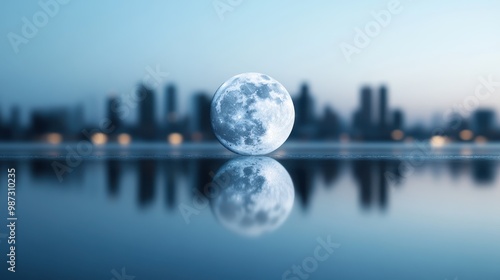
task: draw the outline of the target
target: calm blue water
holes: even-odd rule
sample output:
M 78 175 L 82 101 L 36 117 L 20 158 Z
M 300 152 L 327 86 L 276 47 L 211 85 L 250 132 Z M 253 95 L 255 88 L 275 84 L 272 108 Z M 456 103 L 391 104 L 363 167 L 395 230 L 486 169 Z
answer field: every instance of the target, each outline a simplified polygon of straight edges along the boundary
M 0 239 L 1 279 L 133 279 L 204 279 L 500 279 L 500 192 L 498 148 L 455 147 L 449 150 L 434 150 L 420 157 L 410 156 L 414 148 L 385 146 L 317 147 L 304 150 L 291 146 L 272 155 L 280 166 L 254 168 L 244 160 L 232 176 L 248 178 L 241 181 L 233 179 L 223 184 L 213 184 L 213 179 L 234 156 L 212 147 L 185 150 L 137 149 L 132 150 L 110 149 L 96 150 L 70 168 L 59 181 L 53 168 L 54 162 L 64 165 L 68 163 L 64 149 L 36 148 L 4 151 L 0 166 L 0 201 L 6 201 L 6 168 L 17 168 L 17 261 L 15 274 L 6 273 L 7 239 Z M 286 175 L 273 173 L 283 166 L 291 179 L 292 200 L 272 192 L 286 185 Z M 1 203 L 0 233 L 6 233 L 6 203 Z M 246 194 L 245 182 L 258 187 L 256 192 Z

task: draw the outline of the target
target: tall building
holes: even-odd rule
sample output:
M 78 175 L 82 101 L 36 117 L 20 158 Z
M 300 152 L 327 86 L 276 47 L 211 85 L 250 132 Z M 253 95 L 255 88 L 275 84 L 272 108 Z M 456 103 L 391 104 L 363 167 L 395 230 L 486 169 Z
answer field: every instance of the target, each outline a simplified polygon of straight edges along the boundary
M 495 114 L 493 110 L 485 109 L 480 109 L 475 112 L 473 116 L 473 126 L 475 134 L 475 135 L 489 137 L 492 135 L 494 128 L 494 122 Z
M 170 125 L 176 123 L 178 119 L 177 112 L 177 92 L 175 86 L 171 84 L 166 87 L 165 94 L 166 108 L 165 106 L 166 112 L 167 124 Z
M 378 112 L 379 118 L 378 116 L 379 128 L 380 130 L 385 132 L 387 130 L 388 124 L 387 120 L 388 100 L 388 94 L 387 87 L 385 86 L 381 86 L 379 90 L 379 107 Z
M 30 119 L 31 127 L 30 131 L 31 135 L 34 139 L 41 139 L 44 135 L 49 134 L 57 134 L 61 136 L 66 136 L 68 131 L 69 123 L 68 125 L 69 116 L 68 112 L 66 108 L 49 108 L 45 109 L 40 109 L 32 111 Z
M 155 103 L 154 92 L 150 89 L 144 85 L 140 85 L 138 91 L 142 101 L 139 101 L 139 118 L 138 129 L 140 137 L 144 140 L 154 140 L 156 133 L 155 110 Z
M 111 121 L 111 125 L 108 127 L 114 127 L 114 129 L 111 134 L 117 133 L 120 129 L 122 125 L 122 121 L 119 115 L 119 112 L 120 100 L 118 96 L 113 95 L 108 98 L 106 111 L 107 109 L 107 118 Z
M 203 141 L 210 140 L 214 139 L 214 135 L 212 131 L 210 115 L 210 99 L 208 95 L 202 92 L 194 94 L 194 111 L 193 115 L 194 121 L 194 132 L 192 136 L 193 140 L 198 141 Z
M 3 127 L 2 112 L 1 107 L 0 110 L 0 141 L 6 138 L 6 134 L 4 130 L 5 128 Z
M 316 122 L 314 108 L 314 101 L 309 89 L 308 85 L 304 83 L 301 87 L 298 97 L 294 99 L 295 113 L 295 124 L 293 130 L 293 136 L 301 139 L 310 139 L 316 136 L 316 129 L 317 131 Z
M 7 139 L 7 127 L 4 127 L 4 125 L 2 117 L 2 108 L 0 108 L 0 141 Z
M 337 139 L 340 131 L 340 119 L 330 106 L 326 106 L 323 115 L 320 120 L 318 124 L 318 133 L 317 137 L 320 139 L 329 140 Z
M 84 115 L 85 115 L 84 107 L 82 103 L 78 104 L 77 104 L 73 110 L 72 124 L 72 128 L 71 133 L 76 134 L 81 134 L 81 128 L 84 127 L 85 119 Z
M 300 91 L 299 96 L 296 100 L 295 109 L 296 107 L 296 121 L 298 125 L 302 126 L 311 125 L 314 121 L 314 102 L 309 89 L 308 85 L 304 83 L 301 87 Z
M 354 134 L 358 134 L 360 129 L 361 129 L 361 116 L 360 109 L 353 111 L 352 117 L 351 130 L 352 130 Z
M 395 109 L 392 115 L 392 126 L 393 130 L 403 130 L 404 126 L 404 117 L 403 112 L 399 109 Z
M 20 109 L 18 106 L 14 106 L 11 108 L 10 115 L 10 127 L 11 139 L 16 140 L 18 140 L 21 136 L 21 132 L 20 113 Z
M 360 114 L 359 118 L 362 137 L 366 140 L 372 137 L 372 128 L 373 110 L 372 95 L 372 91 L 370 87 L 366 86 L 361 89 L 361 103 Z

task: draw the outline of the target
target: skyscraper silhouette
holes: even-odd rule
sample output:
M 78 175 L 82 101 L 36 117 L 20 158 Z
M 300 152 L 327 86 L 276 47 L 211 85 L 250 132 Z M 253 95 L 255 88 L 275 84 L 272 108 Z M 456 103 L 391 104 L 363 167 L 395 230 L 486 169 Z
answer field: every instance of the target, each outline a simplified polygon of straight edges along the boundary
M 44 134 L 49 133 L 58 133 L 63 135 L 66 134 L 68 126 L 69 114 L 65 108 L 52 108 L 50 109 L 42 109 L 34 110 L 31 114 L 31 128 L 32 136 L 37 139 Z
M 304 83 L 301 87 L 300 93 L 296 103 L 296 115 L 298 124 L 303 125 L 308 125 L 314 122 L 314 103 L 308 85 Z
M 480 109 L 475 112 L 473 116 L 473 127 L 476 135 L 481 136 L 489 137 L 493 134 L 494 118 L 495 114 L 494 111 L 487 109 Z
M 21 136 L 20 109 L 18 106 L 14 106 L 11 108 L 10 115 L 10 137 L 12 140 L 16 140 L 20 139 Z
M 200 92 L 194 95 L 194 113 L 193 115 L 195 120 L 194 123 L 194 133 L 193 137 L 195 141 L 204 140 L 210 140 L 215 138 L 211 128 L 210 113 L 210 99 L 207 94 L 203 93 L 204 92 Z
M 7 139 L 7 135 L 6 131 L 7 127 L 4 127 L 2 115 L 2 111 L 0 107 L 0 140 L 4 140 Z
M 392 129 L 397 130 L 403 130 L 404 126 L 404 117 L 403 112 L 399 109 L 395 109 L 397 110 L 394 110 L 392 118 Z
M 296 116 L 295 123 L 294 132 L 295 136 L 301 139 L 309 139 L 315 136 L 316 133 L 314 107 L 314 101 L 311 95 L 308 84 L 304 83 L 301 87 L 300 92 L 298 96 L 294 101 L 295 111 Z
M 165 94 L 166 108 L 165 106 L 166 112 L 166 117 L 167 125 L 170 126 L 176 123 L 178 119 L 177 112 L 177 92 L 175 87 L 172 83 L 166 87 Z
M 361 89 L 361 107 L 359 113 L 360 113 L 359 118 L 359 126 L 360 124 L 362 138 L 365 140 L 371 139 L 372 133 L 373 104 L 372 103 L 372 91 L 370 87 L 366 86 Z
M 318 124 L 318 132 L 317 136 L 319 139 L 328 140 L 337 139 L 340 129 L 340 121 L 337 115 L 330 106 L 326 106 L 323 115 Z
M 120 130 L 122 122 L 120 117 L 118 113 L 120 111 L 118 111 L 120 104 L 119 96 L 113 95 L 108 98 L 107 105 L 107 118 L 110 120 L 111 124 L 109 127 L 114 127 L 113 132 L 112 130 L 111 134 L 115 134 L 116 133 Z
M 155 108 L 154 104 L 155 104 L 154 92 L 148 88 L 144 85 L 140 85 L 138 91 L 141 98 L 139 105 L 139 129 L 140 137 L 144 140 L 154 140 L 156 135 Z
M 384 140 L 386 140 L 387 136 L 388 126 L 387 116 L 388 112 L 387 113 L 388 107 L 388 96 L 387 87 L 385 86 L 381 86 L 379 90 L 379 101 L 378 108 L 379 106 L 378 113 L 378 129 L 379 139 Z

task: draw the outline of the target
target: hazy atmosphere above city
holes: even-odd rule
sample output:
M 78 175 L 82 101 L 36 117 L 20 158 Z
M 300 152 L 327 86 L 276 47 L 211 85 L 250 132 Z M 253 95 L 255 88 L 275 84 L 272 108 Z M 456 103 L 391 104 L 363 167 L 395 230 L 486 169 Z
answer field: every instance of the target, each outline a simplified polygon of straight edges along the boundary
M 164 86 L 172 82 L 178 87 L 180 110 L 187 111 L 193 94 L 201 90 L 211 95 L 222 82 L 235 74 L 252 71 L 266 73 L 280 81 L 293 96 L 297 95 L 303 82 L 307 82 L 316 99 L 315 108 L 320 113 L 328 103 L 344 120 L 349 120 L 359 101 L 359 91 L 364 84 L 377 88 L 384 83 L 388 87 L 390 106 L 403 109 L 410 124 L 421 120 L 428 124 L 446 110 L 464 102 L 468 96 L 473 95 L 482 78 L 500 81 L 500 38 L 497 34 L 500 22 L 498 1 L 401 1 L 393 7 L 389 1 L 285 1 L 231 1 L 218 1 L 176 2 L 170 1 L 132 2 L 68 1 L 44 21 L 36 15 L 45 8 L 35 2 L 11 2 L 9 9 L 0 10 L 0 31 L 5 37 L 0 43 L 2 92 L 0 96 L 0 109 L 4 112 L 13 105 L 22 106 L 21 119 L 26 123 L 29 109 L 47 106 L 66 106 L 83 103 L 86 121 L 94 121 L 105 114 L 105 100 L 110 94 L 127 95 L 152 70 L 166 74 L 155 90 L 158 95 L 158 108 L 162 107 Z M 500 96 L 493 94 L 477 106 L 500 110 Z

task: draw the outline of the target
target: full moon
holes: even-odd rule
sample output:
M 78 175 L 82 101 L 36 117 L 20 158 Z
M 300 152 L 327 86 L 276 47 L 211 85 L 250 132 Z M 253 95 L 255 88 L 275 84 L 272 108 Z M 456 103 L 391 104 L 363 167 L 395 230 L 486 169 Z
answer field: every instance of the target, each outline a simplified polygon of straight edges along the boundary
M 220 192 L 211 202 L 212 209 L 216 217 L 223 226 L 237 233 L 247 236 L 258 236 L 266 232 L 272 232 L 281 226 L 291 212 L 293 206 L 295 193 L 292 180 L 285 168 L 275 160 L 267 157 L 240 157 L 230 161 L 220 168 L 213 180 L 222 186 Z
M 231 78 L 219 87 L 215 94 L 211 104 L 211 122 L 214 133 L 223 146 L 236 153 L 244 155 L 261 155 L 270 153 L 280 147 L 288 138 L 292 130 L 295 117 L 295 112 L 292 100 L 284 86 L 274 79 L 266 75 L 257 73 L 244 73 Z

